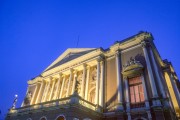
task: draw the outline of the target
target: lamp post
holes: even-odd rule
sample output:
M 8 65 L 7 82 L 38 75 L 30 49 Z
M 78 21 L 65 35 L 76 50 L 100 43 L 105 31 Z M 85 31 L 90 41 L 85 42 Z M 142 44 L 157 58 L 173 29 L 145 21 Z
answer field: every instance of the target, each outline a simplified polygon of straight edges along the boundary
M 11 108 L 11 109 L 15 109 L 18 98 L 18 95 L 16 94 L 14 99 L 13 104 Z

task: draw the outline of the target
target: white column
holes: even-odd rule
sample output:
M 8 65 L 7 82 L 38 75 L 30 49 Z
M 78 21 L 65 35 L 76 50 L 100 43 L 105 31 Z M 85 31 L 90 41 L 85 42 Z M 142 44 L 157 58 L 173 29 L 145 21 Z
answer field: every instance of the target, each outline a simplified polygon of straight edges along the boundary
M 70 74 L 68 84 L 67 92 L 66 93 L 66 97 L 70 96 L 69 95 L 70 88 L 70 84 L 72 80 L 72 71 L 74 70 L 70 69 Z
M 123 109 L 123 105 L 122 104 L 123 100 L 122 95 L 123 97 L 122 92 L 122 84 L 121 73 L 120 68 L 121 70 L 120 62 L 120 58 L 119 54 L 120 54 L 118 50 L 115 55 L 116 59 L 116 70 L 117 74 L 116 72 L 117 76 L 117 83 L 118 95 L 118 99 L 117 97 L 118 101 L 118 104 L 117 109 L 122 110 Z
M 75 92 L 75 88 L 77 76 L 77 71 L 75 71 L 74 74 L 73 82 L 72 89 L 71 95 L 72 94 Z
M 38 83 L 36 83 L 36 86 L 34 91 L 33 94 L 30 104 L 30 105 L 34 104 L 35 95 L 36 95 L 38 87 Z
M 96 87 L 95 91 L 96 89 L 95 100 L 95 104 L 98 105 L 99 105 L 99 86 L 100 74 L 99 75 L 100 71 L 100 59 L 98 59 L 97 62 L 97 76 L 96 83 Z
M 45 95 L 44 102 L 47 101 L 48 94 L 51 82 L 51 81 L 50 79 L 47 87 L 47 88 L 45 92 Z
M 153 65 L 157 79 L 158 84 L 160 88 L 161 93 L 164 99 L 165 98 L 166 98 L 165 90 L 161 81 L 161 80 L 157 66 L 154 56 L 154 55 L 151 48 L 150 47 L 150 52 Z
M 104 98 L 103 100 L 104 92 L 104 62 L 102 59 L 101 64 L 101 75 L 100 79 L 101 77 L 100 82 L 100 94 L 99 92 L 100 96 L 99 94 L 100 98 L 99 97 L 100 100 L 100 106 L 103 107 L 104 105 Z
M 39 103 L 40 99 L 40 96 L 42 96 L 43 89 L 45 84 L 43 80 L 42 80 L 40 89 L 38 93 L 37 98 L 35 102 L 35 104 Z
M 84 97 L 84 90 L 85 86 L 86 72 L 86 64 L 83 64 L 83 76 L 82 80 L 81 89 L 80 95 L 83 99 Z
M 44 102 L 45 97 L 47 89 L 48 83 L 48 82 L 44 80 L 45 86 L 45 87 L 43 91 L 42 97 L 40 101 L 40 102 Z
M 146 42 L 144 41 L 140 44 L 142 44 L 144 55 L 145 58 L 148 71 L 148 75 L 150 80 L 150 84 L 152 92 L 153 98 L 158 98 L 158 95 L 156 87 L 154 78 L 151 66 L 148 54 L 146 47 Z M 154 106 L 159 105 L 160 105 L 160 102 L 158 101 L 154 101 L 153 99 L 153 104 Z
M 147 92 L 146 86 L 143 74 L 142 73 L 141 78 L 144 92 L 145 104 L 146 108 L 150 109 L 148 108 L 150 107 L 149 104 Z
M 157 79 L 158 85 L 159 85 L 160 91 L 162 95 L 162 97 L 166 99 L 167 98 L 163 84 L 161 80 L 160 73 L 158 70 L 157 63 L 156 65 L 155 57 L 153 53 L 152 48 L 150 48 L 150 53 L 153 65 Z M 165 100 L 164 103 L 165 106 L 169 106 L 169 104 L 167 100 Z
M 55 99 L 58 99 L 59 98 L 59 94 L 57 93 L 59 93 L 60 85 L 61 78 L 61 74 L 60 72 L 59 77 L 57 83 L 57 87 L 55 93 Z
M 129 95 L 130 97 L 129 92 L 129 86 L 127 77 L 124 78 L 125 86 L 125 93 L 126 103 L 126 107 L 127 111 L 130 111 L 130 104 Z
M 52 87 L 49 98 L 49 102 L 52 98 L 52 95 L 54 91 L 54 87 L 56 82 L 55 77 L 54 80 L 52 79 L 53 80 L 52 83 L 53 81 Z
M 63 78 L 64 76 L 63 80 L 60 93 L 60 97 L 58 98 L 62 98 L 63 91 L 64 89 L 65 77 L 64 75 Z
M 86 82 L 85 95 L 85 100 L 88 100 L 88 94 L 89 84 L 89 80 L 90 68 L 91 67 L 87 66 L 87 71 Z

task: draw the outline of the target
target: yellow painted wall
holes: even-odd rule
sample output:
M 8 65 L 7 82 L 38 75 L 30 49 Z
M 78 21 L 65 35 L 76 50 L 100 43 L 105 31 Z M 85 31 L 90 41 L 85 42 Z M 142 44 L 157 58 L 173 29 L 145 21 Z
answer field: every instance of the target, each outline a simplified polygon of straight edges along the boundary
M 175 109 L 176 113 L 180 115 L 180 110 L 177 99 L 176 98 L 173 88 L 170 78 L 170 77 L 166 71 L 164 75 L 165 77 L 165 78 L 168 88 L 170 95 L 173 105 L 174 109 Z

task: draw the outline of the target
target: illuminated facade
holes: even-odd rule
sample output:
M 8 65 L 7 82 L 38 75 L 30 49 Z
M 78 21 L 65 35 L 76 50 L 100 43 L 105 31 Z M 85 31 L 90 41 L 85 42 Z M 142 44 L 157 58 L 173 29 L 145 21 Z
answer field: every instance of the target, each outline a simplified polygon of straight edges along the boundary
M 146 32 L 142 32 L 124 40 L 115 42 L 114 44 L 107 49 L 97 48 L 82 48 L 68 49 L 49 66 L 37 77 L 28 81 L 28 86 L 26 95 L 21 107 L 11 109 L 7 115 L 6 120 L 172 120 L 176 120 L 180 115 L 180 96 L 179 92 L 180 84 L 176 74 L 171 63 L 166 60 L 162 60 L 153 42 L 153 38 L 151 34 Z

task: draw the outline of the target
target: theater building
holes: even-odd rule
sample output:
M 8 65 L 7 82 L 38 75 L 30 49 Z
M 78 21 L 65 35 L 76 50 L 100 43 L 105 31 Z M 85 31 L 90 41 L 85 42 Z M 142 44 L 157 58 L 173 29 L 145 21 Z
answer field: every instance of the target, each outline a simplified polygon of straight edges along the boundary
M 99 48 L 73 48 L 68 49 L 61 55 L 38 76 L 28 81 L 28 85 L 27 92 L 21 107 L 10 109 L 6 117 L 6 120 L 176 120 L 180 119 L 180 83 L 171 63 L 166 60 L 162 60 L 153 41 L 153 36 L 147 32 L 141 32 L 137 34 L 121 41 L 117 41 L 107 49 Z

